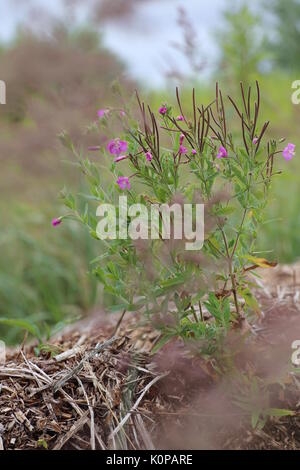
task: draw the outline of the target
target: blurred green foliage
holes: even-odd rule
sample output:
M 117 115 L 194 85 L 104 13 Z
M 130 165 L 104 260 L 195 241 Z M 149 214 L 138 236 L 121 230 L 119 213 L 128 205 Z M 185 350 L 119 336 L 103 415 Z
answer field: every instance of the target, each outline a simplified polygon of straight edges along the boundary
M 96 247 L 79 225 L 70 223 L 66 226 L 62 225 L 56 228 L 52 227 L 49 211 L 25 205 L 14 207 L 10 215 L 9 224 L 1 230 L 0 241 L 1 256 L 0 261 L 0 337 L 4 338 L 9 343 L 14 343 L 22 339 L 26 330 L 32 333 L 32 327 L 37 329 L 36 335 L 40 340 L 47 337 L 53 327 L 59 324 L 64 325 L 89 311 L 96 302 L 97 298 L 97 287 L 94 277 L 89 274 L 91 261 L 96 255 Z M 27 324 L 17 323 L 21 320 L 25 320 Z
M 264 47 L 264 36 L 260 33 L 261 21 L 259 15 L 251 12 L 246 3 L 236 10 L 230 8 L 224 12 L 224 23 L 222 28 L 217 35 L 219 47 L 221 54 L 220 60 L 218 68 L 218 73 L 229 81 L 237 83 L 242 82 L 247 87 L 251 81 L 257 77 L 261 63 L 266 57 L 266 51 Z
M 277 66 L 288 72 L 300 71 L 300 0 L 273 0 L 265 2 L 265 7 L 266 11 L 271 13 L 275 24 L 270 26 L 273 33 L 269 35 L 269 49 L 271 52 Z
M 43 340 L 53 327 L 75 320 L 80 315 L 87 314 L 97 302 L 97 290 L 95 280 L 90 273 L 90 261 L 98 254 L 93 243 L 78 226 L 60 226 L 55 229 L 51 226 L 51 219 L 59 214 L 58 193 L 66 179 L 64 175 L 65 165 L 62 161 L 65 157 L 56 135 L 63 129 L 68 129 L 74 139 L 85 138 L 84 149 L 92 139 L 100 143 L 103 136 L 92 136 L 86 127 L 97 115 L 98 106 L 113 99 L 110 82 L 123 73 L 124 68 L 117 58 L 103 47 L 101 37 L 93 30 L 86 28 L 67 29 L 63 24 L 55 25 L 50 35 L 38 35 L 26 30 L 18 34 L 11 44 L 1 48 L 0 57 L 1 78 L 7 82 L 7 106 L 0 106 L 0 159 L 1 163 L 0 186 L 1 199 L 0 208 L 2 226 L 0 232 L 0 338 L 11 344 L 20 341 L 26 331 Z M 80 182 L 69 167 L 70 185 L 78 190 Z M 130 83 L 124 82 L 125 89 Z

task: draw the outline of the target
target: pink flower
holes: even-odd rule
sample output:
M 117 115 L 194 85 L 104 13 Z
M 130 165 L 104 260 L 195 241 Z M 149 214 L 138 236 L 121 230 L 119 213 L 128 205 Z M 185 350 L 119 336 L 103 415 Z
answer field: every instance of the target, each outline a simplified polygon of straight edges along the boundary
M 224 158 L 228 157 L 228 153 L 225 147 L 221 146 L 220 145 L 219 152 L 217 155 L 217 158 L 220 159 L 220 158 Z
M 149 152 L 146 152 L 145 154 L 147 161 L 150 161 L 148 162 L 152 161 L 152 157 L 153 159 L 151 152 L 147 151 Z
M 180 115 L 175 119 L 178 121 L 183 121 L 184 119 L 185 118 L 181 115 Z
M 99 109 L 97 113 L 98 117 L 101 118 L 107 115 L 108 113 L 109 115 L 109 109 Z
M 100 146 L 91 146 L 87 148 L 89 149 L 87 150 L 92 151 L 96 151 L 100 150 Z
M 52 226 L 55 227 L 61 224 L 62 220 L 61 218 L 54 218 L 52 221 Z
M 123 110 L 121 110 L 120 113 L 120 117 L 125 117 L 126 116 L 126 112 Z
M 179 141 L 180 145 L 182 144 L 185 137 L 183 133 L 182 135 L 181 133 Z
M 197 151 L 194 149 L 192 149 L 192 154 L 195 155 L 197 154 Z
M 117 139 L 112 140 L 108 143 L 107 148 L 107 149 L 111 154 L 119 156 L 122 152 L 123 153 L 127 152 L 128 147 L 128 143 L 117 138 Z
M 159 108 L 159 112 L 161 115 L 165 115 L 167 112 L 167 107 L 164 105 Z
M 283 152 L 283 156 L 287 162 L 288 161 L 291 160 L 295 155 L 295 145 L 291 143 L 287 143 L 289 144 L 284 148 Z
M 188 149 L 182 145 L 180 145 L 179 150 L 179 154 L 186 154 L 188 151 Z
M 120 189 L 124 190 L 128 189 L 129 191 L 131 186 L 129 180 L 129 178 L 128 177 L 120 176 L 117 181 L 118 186 L 119 184 Z
M 252 142 L 253 142 L 254 146 L 255 145 L 258 143 L 258 139 L 259 138 L 255 137 Z
M 128 158 L 128 155 L 121 155 L 117 157 L 114 159 L 114 162 L 116 163 Z

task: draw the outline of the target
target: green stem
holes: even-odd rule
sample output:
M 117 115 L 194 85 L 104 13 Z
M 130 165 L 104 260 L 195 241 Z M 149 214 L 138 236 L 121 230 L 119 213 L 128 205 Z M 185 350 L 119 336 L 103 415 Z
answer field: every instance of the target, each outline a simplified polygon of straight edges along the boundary
M 237 288 L 235 276 L 234 271 L 233 273 L 232 259 L 230 255 L 226 235 L 222 227 L 220 227 L 220 228 L 224 242 L 227 258 L 228 265 L 230 278 L 231 280 L 233 296 L 234 296 L 234 301 L 238 317 L 240 317 L 240 312 L 237 295 Z
M 202 308 L 201 301 L 199 301 L 199 306 L 200 316 L 202 323 L 204 321 L 203 312 Z

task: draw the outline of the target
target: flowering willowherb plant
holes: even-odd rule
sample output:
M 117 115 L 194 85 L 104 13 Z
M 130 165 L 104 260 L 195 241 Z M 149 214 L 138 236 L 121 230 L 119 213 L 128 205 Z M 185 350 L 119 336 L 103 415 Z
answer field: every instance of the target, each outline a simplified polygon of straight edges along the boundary
M 74 217 L 88 227 L 92 236 L 98 239 L 96 211 L 92 204 L 114 204 L 119 215 L 118 196 L 127 194 L 128 204 L 143 204 L 151 211 L 155 205 L 168 204 L 203 203 L 205 207 L 205 235 L 202 251 L 186 252 L 183 241 L 176 238 L 174 225 L 171 239 L 163 239 L 161 219 L 158 225 L 158 238 L 135 240 L 121 236 L 99 241 L 103 250 L 95 262 L 94 273 L 103 285 L 113 310 L 140 311 L 162 331 L 162 343 L 173 336 L 196 339 L 205 351 L 213 351 L 231 327 L 237 328 L 260 312 L 259 305 L 253 293 L 251 277 L 257 267 L 271 267 L 277 264 L 257 257 L 256 246 L 258 228 L 262 224 L 271 181 L 281 172 L 275 169 L 275 159 L 282 153 L 286 161 L 295 155 L 295 146 L 290 143 L 281 151 L 278 146 L 284 141 L 266 140 L 266 131 L 270 122 L 260 123 L 261 98 L 258 82 L 254 99 L 250 87 L 246 91 L 241 84 L 241 105 L 228 96 L 229 104 L 238 119 L 228 119 L 222 93 L 217 84 L 215 100 L 207 106 L 197 104 L 195 89 L 193 90 L 190 109 L 183 109 L 178 90 L 176 90 L 178 109 L 174 109 L 165 102 L 155 112 L 137 97 L 138 109 L 141 117 L 138 121 L 132 117 L 128 109 L 122 115 L 123 132 L 121 136 L 113 136 L 104 149 L 94 145 L 89 149 L 99 151 L 96 164 L 82 157 L 82 152 L 77 151 L 67 135 L 63 133 L 60 138 L 73 153 L 89 184 L 89 194 L 85 195 L 87 202 L 84 211 L 80 210 L 76 199 L 65 190 L 61 193 L 65 203 L 71 212 L 59 218 Z M 110 119 L 107 112 L 101 112 L 100 118 Z M 125 223 L 127 230 L 131 218 L 127 216 Z M 124 227 L 117 226 L 116 230 L 120 235 Z

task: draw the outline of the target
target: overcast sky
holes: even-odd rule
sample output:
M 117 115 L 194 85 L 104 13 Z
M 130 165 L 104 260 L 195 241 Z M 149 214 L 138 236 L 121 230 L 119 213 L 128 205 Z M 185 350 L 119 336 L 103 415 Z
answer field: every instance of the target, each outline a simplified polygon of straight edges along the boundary
M 162 72 L 167 69 L 168 63 L 173 62 L 181 65 L 181 57 L 170 45 L 172 41 L 178 41 L 182 37 L 177 22 L 179 6 L 183 6 L 197 30 L 201 51 L 211 67 L 218 56 L 214 33 L 221 26 L 221 13 L 228 0 L 152 0 L 148 3 L 142 4 L 137 10 L 134 22 L 111 23 L 104 26 L 104 40 L 106 45 L 115 52 L 127 63 L 131 75 L 152 85 L 162 85 Z M 7 41 L 13 36 L 17 26 L 26 18 L 26 8 L 28 8 L 28 0 L 0 0 L 0 14 L 1 22 L 0 39 Z M 37 7 L 42 7 L 55 17 L 60 17 L 63 13 L 62 5 L 60 0 L 30 0 Z M 79 8 L 78 21 L 83 22 L 86 15 L 85 2 L 82 0 L 82 8 Z M 34 16 L 35 22 L 41 13 L 40 12 Z M 233 4 L 240 0 L 232 0 Z M 185 66 L 183 61 L 181 66 Z

